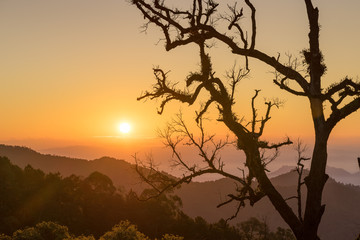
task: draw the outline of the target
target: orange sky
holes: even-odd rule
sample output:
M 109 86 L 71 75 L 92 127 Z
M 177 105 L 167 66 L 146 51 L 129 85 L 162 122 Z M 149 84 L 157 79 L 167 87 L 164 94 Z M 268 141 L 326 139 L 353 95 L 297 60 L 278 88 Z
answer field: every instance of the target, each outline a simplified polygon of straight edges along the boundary
M 143 19 L 136 9 L 123 0 L 100 1 L 96 0 L 66 0 L 62 1 L 50 0 L 0 0 L 0 107 L 1 111 L 0 128 L 0 140 L 43 139 L 62 140 L 62 144 L 85 141 L 96 142 L 99 137 L 119 135 L 117 128 L 118 122 L 127 121 L 133 125 L 133 130 L 129 137 L 140 139 L 148 139 L 156 136 L 155 129 L 163 126 L 180 108 L 180 104 L 171 104 L 162 116 L 156 115 L 156 102 L 137 102 L 136 98 L 153 84 L 152 67 L 158 65 L 171 72 L 170 77 L 176 81 L 182 81 L 189 71 L 197 71 L 198 63 L 197 54 L 192 46 L 186 47 L 169 52 L 164 51 L 162 42 L 156 44 L 160 36 L 157 29 L 151 27 L 147 34 L 141 33 L 139 28 L 142 24 Z M 328 0 L 313 2 L 320 8 L 321 36 L 321 44 L 328 70 L 324 80 L 325 86 L 348 75 L 355 78 L 359 76 L 360 36 L 360 2 L 356 0 L 345 1 Z M 251 78 L 244 80 L 238 92 L 238 114 L 247 113 L 250 107 L 249 102 L 254 89 L 262 88 L 259 105 L 264 97 L 278 97 L 287 101 L 285 106 L 273 113 L 273 117 L 265 134 L 272 138 L 293 137 L 312 138 L 312 124 L 307 100 L 284 93 L 272 84 L 273 75 L 269 73 L 270 69 L 255 61 L 251 61 L 252 71 Z M 254 1 L 258 16 L 258 48 L 272 55 L 290 53 L 296 55 L 307 46 L 307 23 L 303 1 L 294 0 L 260 1 Z M 333 133 L 332 140 L 360 139 L 360 112 L 357 112 L 337 126 Z M 236 62 L 242 63 L 242 58 L 234 58 L 223 45 L 219 44 L 210 51 L 213 57 L 214 68 L 220 76 Z M 191 119 L 198 105 L 193 108 L 182 107 L 186 116 Z

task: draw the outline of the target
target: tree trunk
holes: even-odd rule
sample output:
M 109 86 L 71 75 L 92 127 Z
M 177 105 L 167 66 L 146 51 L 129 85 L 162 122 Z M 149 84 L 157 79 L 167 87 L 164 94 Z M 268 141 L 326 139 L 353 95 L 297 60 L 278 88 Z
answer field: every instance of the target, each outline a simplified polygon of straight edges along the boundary
M 267 196 L 275 208 L 279 213 L 284 220 L 290 227 L 295 235 L 299 240 L 303 236 L 302 232 L 303 228 L 301 223 L 293 211 L 286 202 L 282 196 L 275 188 L 266 174 L 263 168 L 264 168 L 261 161 L 261 156 L 257 146 L 254 144 L 250 144 L 247 146 L 252 145 L 251 150 L 247 149 L 245 151 L 246 156 L 247 160 L 247 164 L 251 172 L 256 178 L 259 184 L 261 189 Z
M 329 176 L 325 173 L 327 161 L 327 143 L 329 135 L 329 132 L 326 127 L 326 123 L 324 119 L 322 101 L 315 99 L 310 99 L 315 131 L 315 141 L 311 164 L 309 175 L 305 179 L 305 183 L 307 187 L 307 195 L 303 229 L 304 233 L 304 239 L 309 240 L 316 240 L 320 238 L 317 235 L 319 225 L 326 206 L 322 204 L 322 195 L 325 184 Z

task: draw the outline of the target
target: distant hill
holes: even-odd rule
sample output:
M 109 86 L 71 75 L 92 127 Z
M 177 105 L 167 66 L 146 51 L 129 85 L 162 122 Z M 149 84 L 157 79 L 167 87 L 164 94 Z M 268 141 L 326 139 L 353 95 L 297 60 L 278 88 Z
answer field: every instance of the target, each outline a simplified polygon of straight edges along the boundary
M 360 187 L 352 185 L 346 185 L 336 182 L 333 179 L 329 179 L 325 187 L 323 197 L 326 209 L 319 231 L 322 239 L 338 240 L 339 239 L 355 239 L 360 232 Z M 184 211 L 192 217 L 200 215 L 209 221 L 215 221 L 220 218 L 226 218 L 232 216 L 236 208 L 232 205 L 227 206 L 217 209 L 215 206 L 225 199 L 225 195 L 229 193 L 234 193 L 235 184 L 232 180 L 226 179 L 223 179 L 212 182 L 200 183 L 194 183 L 183 186 L 178 193 L 182 198 Z M 271 228 L 279 226 L 287 227 L 268 199 L 264 198 L 253 207 L 247 206 L 243 209 L 241 209 L 237 217 L 232 223 L 235 224 L 246 220 L 251 217 L 256 217 L 260 219 L 265 219 Z M 273 183 L 284 197 L 290 197 L 296 195 L 296 184 L 297 176 L 296 172 L 291 172 L 279 176 L 272 179 Z M 290 200 L 289 203 L 295 210 L 297 205 L 295 200 Z
M 9 158 L 11 162 L 23 168 L 28 164 L 35 168 L 38 168 L 47 173 L 52 172 L 58 172 L 65 177 L 73 174 L 86 177 L 91 173 L 95 171 L 98 171 L 110 177 L 114 183 L 114 185 L 124 187 L 123 191 L 127 191 L 131 189 L 135 191 L 139 191 L 145 189 L 140 179 L 136 173 L 134 166 L 123 160 L 120 160 L 108 157 L 104 157 L 90 161 L 88 160 L 41 154 L 29 148 L 25 147 L 0 145 L 0 156 L 5 156 Z
M 327 174 L 338 182 L 346 184 L 351 184 L 355 185 L 360 186 L 360 170 L 356 173 L 351 173 L 343 169 L 327 166 L 326 171 Z M 278 169 L 267 174 L 269 178 L 272 178 L 289 172 L 293 170 L 295 170 L 296 166 L 291 166 L 285 165 Z
M 350 173 L 344 169 L 332 167 L 327 167 L 326 173 L 327 171 L 328 175 L 335 179 L 337 181 L 346 184 L 352 184 L 360 186 L 360 171 L 359 171 L 355 173 Z
M 46 172 L 60 172 L 64 177 L 73 174 L 85 176 L 94 171 L 98 171 L 110 177 L 116 186 L 123 186 L 125 191 L 132 189 L 140 191 L 146 186 L 141 184 L 133 165 L 122 160 L 106 157 L 90 161 L 82 159 L 77 159 L 48 155 L 44 155 L 36 152 L 28 148 L 0 145 L 0 156 L 7 156 L 13 163 L 23 167 L 29 164 L 35 168 L 39 168 Z M 352 185 L 345 185 L 337 182 L 333 179 L 329 179 L 324 190 L 323 200 L 326 205 L 326 210 L 320 228 L 319 232 L 322 239 L 334 240 L 341 239 L 355 239 L 360 230 L 360 187 Z M 221 218 L 228 218 L 234 213 L 236 205 L 228 205 L 218 209 L 215 207 L 220 203 L 226 199 L 226 195 L 234 192 L 236 185 L 232 180 L 226 179 L 219 179 L 221 180 L 200 183 L 196 182 L 184 185 L 176 192 L 181 198 L 183 202 L 183 209 L 185 213 L 192 217 L 201 216 L 211 222 L 217 221 Z M 253 207 L 248 206 L 241 210 L 237 218 L 231 222 L 234 224 L 244 221 L 253 216 L 261 219 L 265 219 L 272 229 L 278 226 L 287 227 L 283 221 L 270 203 L 266 197 Z M 277 172 L 278 176 L 272 178 L 272 180 L 284 197 L 289 197 L 295 195 L 297 174 L 288 166 L 282 169 Z M 328 168 L 327 171 L 330 176 L 335 176 L 345 178 L 355 174 L 349 173 L 340 169 Z M 288 202 L 295 208 L 297 203 L 294 199 Z
M 296 169 L 296 166 L 283 165 L 283 166 L 278 169 L 274 171 L 268 172 L 267 175 L 270 179 L 271 178 L 276 177 L 280 175 L 284 174 Z

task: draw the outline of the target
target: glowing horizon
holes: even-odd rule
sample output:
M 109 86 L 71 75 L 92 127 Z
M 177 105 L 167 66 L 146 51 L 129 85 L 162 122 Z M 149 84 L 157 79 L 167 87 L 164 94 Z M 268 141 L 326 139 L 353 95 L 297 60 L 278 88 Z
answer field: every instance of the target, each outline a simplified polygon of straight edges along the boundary
M 105 4 L 95 0 L 71 2 L 52 2 L 41 0 L 35 2 L 4 0 L 0 4 L 0 29 L 3 36 L 0 40 L 0 57 L 2 92 L 0 99 L 0 106 L 3 116 L 0 123 L 1 141 L 16 139 L 64 139 L 70 142 L 74 139 L 88 139 L 94 136 L 116 136 L 117 132 L 113 129 L 120 119 L 127 119 L 136 127 L 127 136 L 135 138 L 156 138 L 156 128 L 162 128 L 180 108 L 185 112 L 188 122 L 193 121 L 196 112 L 199 108 L 199 104 L 190 107 L 173 102 L 167 107 L 162 116 L 157 114 L 158 102 L 139 102 L 135 100 L 144 91 L 150 89 L 154 81 L 151 67 L 159 65 L 167 70 L 172 81 L 182 84 L 188 73 L 197 70 L 199 61 L 197 51 L 193 46 L 187 46 L 178 51 L 166 52 L 162 43 L 156 45 L 161 34 L 151 27 L 146 34 L 141 33 L 139 28 L 143 23 L 143 19 L 138 11 L 124 1 L 110 1 Z M 330 4 L 317 2 L 320 12 L 321 36 L 320 40 L 328 70 L 325 76 L 325 87 L 347 76 L 356 78 L 360 73 L 357 62 L 360 51 L 357 40 L 360 36 L 357 26 L 360 22 L 360 16 L 355 12 L 360 6 L 359 1 L 345 4 L 333 0 Z M 284 107 L 273 112 L 271 121 L 265 131 L 266 138 L 277 139 L 287 137 L 313 139 L 313 130 L 308 101 L 304 98 L 294 97 L 277 88 L 272 82 L 273 75 L 269 73 L 270 69 L 254 60 L 249 60 L 253 70 L 250 77 L 243 81 L 237 93 L 236 106 L 239 116 L 249 119 L 250 102 L 254 89 L 263 89 L 257 105 L 262 106 L 262 98 L 278 97 L 286 101 Z M 253 1 L 257 7 L 258 21 L 258 47 L 273 55 L 290 53 L 297 57 L 301 50 L 307 47 L 308 24 L 302 3 L 298 1 L 290 1 L 278 3 Z M 360 113 L 355 113 L 336 127 L 331 138 L 339 142 L 343 139 L 360 139 Z M 215 70 L 221 78 L 235 63 L 243 64 L 243 59 L 236 58 L 220 45 L 210 49 Z M 207 127 L 224 135 L 228 132 L 220 123 L 216 122 L 217 114 L 215 108 L 209 116 L 214 120 Z M 334 12 L 343 20 L 341 27 L 334 17 Z

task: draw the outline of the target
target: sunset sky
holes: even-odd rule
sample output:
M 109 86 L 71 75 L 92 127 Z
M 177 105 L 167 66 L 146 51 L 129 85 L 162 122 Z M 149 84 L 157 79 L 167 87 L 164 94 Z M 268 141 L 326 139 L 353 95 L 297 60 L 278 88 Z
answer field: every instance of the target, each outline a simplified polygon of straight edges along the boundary
M 137 9 L 124 0 L 0 0 L 0 107 L 1 111 L 0 128 L 0 141 L 8 143 L 24 142 L 30 145 L 42 139 L 46 148 L 47 139 L 60 142 L 64 145 L 80 144 L 116 136 L 142 140 L 156 137 L 156 129 L 162 127 L 182 106 L 176 103 L 170 104 L 163 115 L 159 116 L 156 112 L 157 102 L 135 101 L 141 92 L 150 88 L 154 82 L 152 67 L 158 66 L 171 71 L 170 76 L 173 81 L 182 81 L 188 72 L 197 70 L 199 60 L 196 48 L 188 46 L 166 53 L 162 42 L 157 40 L 162 36 L 156 28 L 150 28 L 146 34 L 141 32 L 140 27 L 143 23 L 143 19 Z M 357 79 L 360 73 L 360 13 L 360 1 L 319 0 L 314 2 L 320 9 L 321 45 L 328 71 L 324 77 L 324 87 L 347 76 Z M 262 105 L 262 97 L 277 97 L 284 100 L 286 105 L 273 113 L 271 122 L 266 130 L 266 137 L 273 139 L 278 139 L 288 136 L 295 138 L 301 137 L 311 142 L 313 131 L 308 102 L 305 98 L 294 97 L 280 90 L 272 83 L 273 75 L 270 68 L 253 60 L 250 63 L 252 68 L 251 77 L 243 81 L 237 93 L 239 105 L 238 114 L 248 113 L 250 99 L 255 89 L 263 89 L 258 104 Z M 308 23 L 306 17 L 304 2 L 300 0 L 287 0 L 265 1 L 258 0 L 253 2 L 257 9 L 258 23 L 257 47 L 267 53 L 276 56 L 279 51 L 283 57 L 287 53 L 297 56 L 302 49 L 307 48 Z M 360 153 L 360 120 L 360 112 L 356 112 L 336 127 L 331 138 L 331 143 L 349 144 Z M 218 44 L 210 51 L 216 73 L 221 76 L 234 65 L 235 60 L 239 64 L 243 63 L 243 59 L 234 57 L 224 45 Z M 118 125 L 122 122 L 128 122 L 133 126 L 129 134 L 118 132 Z M 192 108 L 182 105 L 187 118 L 191 120 L 199 105 Z M 224 133 L 219 123 L 211 123 L 218 132 Z M 184 4 L 185 8 L 191 4 Z

